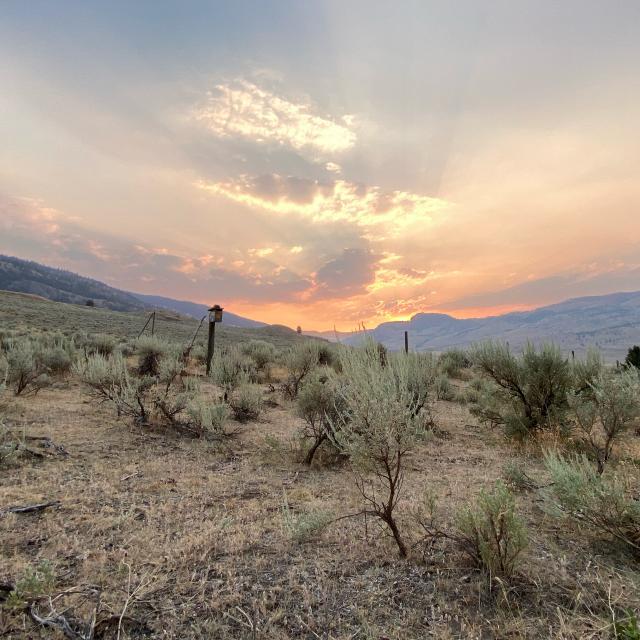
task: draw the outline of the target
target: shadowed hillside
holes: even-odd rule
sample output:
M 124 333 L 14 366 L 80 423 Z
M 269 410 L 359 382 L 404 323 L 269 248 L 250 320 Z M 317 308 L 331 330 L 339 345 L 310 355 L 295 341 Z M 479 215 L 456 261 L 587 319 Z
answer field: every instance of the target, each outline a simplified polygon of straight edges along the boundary
M 182 301 L 160 296 L 148 295 L 127 292 L 107 285 L 99 281 L 81 276 L 71 272 L 46 266 L 35 262 L 23 260 L 18 258 L 0 255 L 0 290 L 19 292 L 35 295 L 52 301 L 83 305 L 89 302 L 97 307 L 118 311 L 135 311 L 156 309 L 164 309 L 199 319 L 207 312 L 207 305 L 186 301 Z M 239 316 L 226 310 L 225 321 L 230 326 L 259 328 L 267 324 Z
M 101 282 L 66 271 L 45 266 L 38 263 L 19 259 L 14 257 L 0 256 L 0 289 L 11 291 L 33 294 L 53 301 L 85 305 L 89 299 L 97 306 L 119 311 L 129 311 L 142 310 L 146 305 L 132 295 L 109 286 Z

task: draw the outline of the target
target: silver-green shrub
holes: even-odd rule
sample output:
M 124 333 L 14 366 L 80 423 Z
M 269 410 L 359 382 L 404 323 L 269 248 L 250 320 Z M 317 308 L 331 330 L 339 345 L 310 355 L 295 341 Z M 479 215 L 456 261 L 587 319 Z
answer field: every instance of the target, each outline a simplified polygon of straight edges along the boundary
M 253 360 L 258 371 L 264 372 L 271 363 L 275 362 L 278 354 L 277 350 L 273 344 L 263 340 L 251 340 L 241 346 L 241 352 Z
M 605 372 L 605 364 L 599 351 L 595 349 L 590 348 L 587 353 L 585 358 L 572 360 L 570 369 L 571 373 L 571 389 L 575 394 L 582 395 L 591 396 L 592 386 Z
M 170 423 L 174 426 L 181 426 L 181 416 L 198 393 L 199 387 L 197 380 L 189 377 L 182 378 L 184 361 L 179 350 L 174 349 L 161 359 L 158 368 L 158 372 L 152 395 L 154 404 L 159 413 Z
M 200 344 L 195 344 L 191 349 L 189 353 L 192 358 L 199 364 L 205 364 L 207 356 L 207 350 L 204 345 Z
M 437 362 L 438 370 L 449 378 L 460 378 L 463 370 L 468 369 L 473 365 L 470 357 L 467 352 L 461 349 L 450 349 L 440 354 Z
M 476 375 L 471 378 L 467 387 L 463 389 L 461 393 L 464 394 L 464 401 L 474 405 L 479 403 L 483 399 L 486 403 L 488 399 L 486 396 L 490 398 L 494 391 L 494 388 L 491 382 L 479 375 Z M 485 395 L 485 399 L 481 397 Z
M 391 363 L 392 367 L 398 365 L 398 360 L 406 371 L 406 381 L 411 408 L 415 415 L 422 414 L 428 422 L 432 422 L 432 405 L 437 396 L 435 385 L 435 380 L 437 376 L 437 368 L 436 361 L 431 353 L 414 353 L 385 355 L 384 363 Z
M 25 452 L 24 439 L 9 430 L 0 417 L 0 469 L 14 464 Z
M 548 511 L 557 516 L 565 516 L 572 519 L 581 527 L 585 525 L 600 533 L 604 533 L 621 542 L 640 558 L 640 501 L 638 497 L 638 476 L 625 478 L 620 476 L 599 474 L 588 459 L 584 456 L 565 457 L 555 452 L 550 452 L 545 455 L 545 465 L 551 476 L 552 482 L 543 491 Z
M 155 382 L 154 378 L 150 376 L 138 377 L 129 373 L 121 354 L 117 353 L 108 357 L 98 354 L 91 355 L 84 361 L 80 361 L 75 365 L 74 370 L 90 388 L 92 395 L 102 402 L 109 401 L 115 406 L 118 416 L 126 416 L 132 418 L 136 423 L 143 424 L 148 422 L 151 411 L 149 394 Z
M 328 353 L 325 349 L 321 349 L 321 342 L 309 340 L 297 343 L 286 352 L 283 357 L 283 363 L 286 368 L 288 373 L 286 378 L 282 385 L 282 391 L 286 398 L 295 399 L 305 378 L 321 363 L 321 355 Z
M 161 359 L 166 355 L 170 348 L 170 345 L 162 339 L 156 336 L 150 336 L 146 335 L 141 337 L 136 340 L 136 351 L 138 355 L 138 374 L 142 376 L 147 375 L 156 376 L 159 372 Z
M 218 439 L 226 435 L 225 427 L 230 414 L 229 406 L 223 403 L 215 403 L 207 402 L 199 398 L 195 398 L 188 404 L 187 409 L 191 425 L 195 427 L 205 438 L 212 439 Z
M 453 387 L 450 382 L 448 376 L 441 374 L 435 378 L 434 384 L 436 397 L 439 400 L 450 401 L 454 399 L 455 395 Z
M 102 402 L 109 401 L 116 409 L 119 417 L 128 417 L 138 424 L 147 424 L 153 420 L 157 423 L 169 426 L 184 434 L 197 437 L 219 437 L 224 434 L 224 424 L 228 416 L 228 407 L 215 402 L 211 404 L 200 399 L 198 379 L 183 375 L 183 361 L 179 352 L 171 350 L 159 362 L 157 375 L 139 375 L 127 368 L 125 360 L 119 352 L 107 357 L 96 354 L 78 362 L 73 369 L 90 388 L 92 395 Z
M 319 366 L 325 366 L 339 369 L 339 356 L 336 347 L 330 343 L 326 342 L 317 342 L 317 357 Z
M 60 346 L 55 346 L 48 348 L 42 349 L 37 356 L 40 363 L 47 372 L 56 375 L 64 375 L 70 372 L 73 360 L 69 352 Z
M 475 366 L 486 379 L 491 382 L 491 387 L 479 395 L 477 403 L 471 410 L 481 421 L 503 426 L 508 435 L 523 437 L 539 430 L 564 427 L 567 408 L 567 393 L 571 388 L 571 373 L 569 365 L 556 346 L 544 345 L 537 349 L 528 343 L 520 357 L 513 354 L 506 345 L 496 342 L 486 342 L 475 347 L 470 353 Z
M 314 538 L 333 520 L 332 514 L 324 511 L 314 511 L 294 512 L 289 505 L 286 493 L 283 496 L 282 512 L 283 528 L 287 535 L 297 542 L 304 542 Z
M 236 420 L 239 422 L 245 422 L 251 420 L 256 420 L 262 412 L 264 404 L 262 394 L 262 390 L 259 385 L 248 383 L 242 383 L 233 391 L 230 397 L 229 404 Z
M 112 336 L 105 334 L 99 334 L 101 333 L 88 336 L 84 339 L 84 347 L 86 355 L 97 354 L 105 356 L 111 355 L 114 351 L 117 345 L 116 339 Z
M 599 473 L 603 472 L 606 464 L 611 456 L 615 445 L 620 439 L 640 418 L 640 382 L 637 369 L 633 368 L 619 373 L 601 371 L 587 382 L 586 388 L 568 394 L 568 402 L 570 409 L 570 417 L 577 433 L 589 452 L 595 459 Z
M 243 384 L 252 383 L 257 380 L 257 372 L 255 364 L 253 360 L 242 353 L 240 349 L 236 347 L 232 347 L 223 351 L 214 358 L 212 365 L 211 376 L 215 384 L 222 388 L 224 395 L 224 400 L 228 401 L 230 396 L 234 390 Z
M 538 488 L 538 484 L 528 475 L 524 466 L 521 462 L 514 460 L 509 460 L 503 465 L 502 474 L 507 484 L 520 491 L 530 491 Z
M 316 453 L 321 446 L 332 442 L 332 427 L 344 413 L 344 402 L 339 389 L 341 382 L 333 369 L 323 366 L 316 369 L 310 373 L 299 391 L 296 403 L 296 414 L 304 420 L 305 424 L 302 430 L 302 436 L 312 442 L 304 458 L 304 463 L 310 466 Z
M 49 385 L 50 381 L 45 368 L 39 360 L 35 351 L 33 344 L 28 338 L 13 340 L 6 354 L 6 359 L 8 363 L 8 382 L 13 388 L 15 395 L 37 394 L 39 390 Z
M 5 356 L 0 352 L 0 396 L 5 391 L 6 387 L 7 380 L 9 375 L 9 364 Z
M 121 385 L 124 378 L 127 374 L 126 363 L 119 353 L 109 357 L 99 354 L 94 354 L 87 357 L 86 360 L 80 360 L 75 363 L 73 367 L 74 373 L 80 377 L 93 391 L 101 400 L 111 400 L 110 392 L 112 387 Z
M 515 499 L 503 482 L 497 482 L 491 492 L 481 491 L 476 504 L 467 507 L 458 514 L 457 525 L 459 533 L 458 538 L 464 550 L 478 566 L 493 576 L 509 577 L 514 574 L 520 557 L 527 545 L 527 534 L 524 522 L 516 512 Z
M 349 456 L 357 485 L 366 506 L 364 512 L 378 517 L 388 526 L 403 557 L 407 555 L 408 548 L 399 529 L 395 515 L 404 478 L 406 458 L 426 431 L 428 418 L 423 405 L 429 398 L 429 389 L 415 388 L 415 360 L 403 354 L 390 354 L 383 360 L 375 343 L 367 342 L 362 348 L 343 349 L 340 355 L 344 381 L 340 391 L 344 404 L 344 409 L 339 419 L 332 425 L 333 439 L 339 449 Z
M 118 349 L 121 354 L 126 358 L 132 357 L 136 352 L 136 340 L 126 340 L 118 345 Z

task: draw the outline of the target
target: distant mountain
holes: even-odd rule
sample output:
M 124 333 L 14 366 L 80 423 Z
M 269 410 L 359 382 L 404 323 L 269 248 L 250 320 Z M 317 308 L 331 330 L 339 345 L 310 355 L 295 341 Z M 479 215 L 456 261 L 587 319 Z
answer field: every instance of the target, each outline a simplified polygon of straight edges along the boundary
M 132 295 L 109 286 L 101 282 L 66 271 L 45 266 L 38 263 L 7 256 L 0 255 L 0 289 L 9 291 L 33 294 L 53 301 L 85 305 L 90 299 L 95 306 L 120 311 L 130 311 L 143 310 L 146 306 Z
M 177 300 L 165 297 L 134 293 L 130 294 L 137 298 L 147 306 L 167 309 L 175 311 L 181 314 L 200 319 L 207 313 L 208 309 L 207 305 L 186 301 Z M 248 328 L 257 328 L 267 326 L 265 323 L 246 318 L 224 310 L 223 321 L 227 325 Z
M 581 355 L 591 346 L 598 347 L 609 360 L 622 359 L 631 345 L 640 343 L 640 292 L 624 292 L 606 295 L 577 298 L 525 312 L 517 312 L 484 318 L 457 319 L 446 314 L 422 313 L 413 316 L 409 321 L 387 322 L 366 333 L 395 351 L 402 349 L 404 344 L 404 330 L 408 331 L 410 348 L 419 351 L 429 350 L 440 351 L 455 347 L 467 347 L 473 343 L 489 339 L 507 340 L 514 349 L 521 349 L 528 340 L 534 343 L 552 341 L 557 344 L 567 353 L 572 350 Z M 339 339 L 346 344 L 356 344 L 363 339 L 364 333 L 352 333 Z M 322 337 L 331 338 L 328 333 Z
M 159 308 L 173 311 L 199 319 L 208 312 L 205 305 L 157 296 L 130 293 L 109 286 L 101 282 L 67 271 L 50 267 L 34 262 L 8 256 L 0 255 L 0 290 L 31 294 L 57 302 L 85 305 L 89 300 L 94 306 L 117 311 L 142 311 L 148 309 Z M 225 310 L 223 321 L 228 325 L 246 328 L 257 328 L 267 326 L 266 324 L 239 316 Z

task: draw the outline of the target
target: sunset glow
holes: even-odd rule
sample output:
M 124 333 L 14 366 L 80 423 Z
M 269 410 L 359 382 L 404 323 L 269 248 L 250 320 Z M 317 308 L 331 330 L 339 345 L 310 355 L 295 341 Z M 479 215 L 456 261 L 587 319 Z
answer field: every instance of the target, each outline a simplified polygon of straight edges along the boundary
M 31 259 L 89 276 L 126 290 L 224 306 L 235 313 L 268 322 L 319 330 L 346 330 L 432 311 L 468 317 L 522 310 L 578 296 L 640 289 L 640 86 L 637 81 L 639 3 L 623 3 L 614 13 L 601 2 L 469 2 L 204 3 L 196 10 L 180 3 L 6 3 L 0 11 L 0 138 L 0 253 Z

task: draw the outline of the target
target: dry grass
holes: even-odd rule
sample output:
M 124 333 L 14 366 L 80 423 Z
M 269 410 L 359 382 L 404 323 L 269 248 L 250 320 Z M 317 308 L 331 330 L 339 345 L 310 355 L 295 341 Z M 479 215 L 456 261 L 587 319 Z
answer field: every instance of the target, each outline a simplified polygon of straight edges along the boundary
M 221 444 L 182 439 L 166 431 L 144 430 L 118 422 L 108 407 L 93 404 L 78 383 L 72 379 L 29 399 L 13 398 L 5 411 L 10 430 L 32 436 L 46 436 L 69 454 L 50 447 L 45 457 L 28 457 L 1 472 L 0 508 L 58 500 L 60 505 L 32 514 L 4 513 L 0 518 L 0 582 L 15 583 L 28 567 L 48 558 L 56 575 L 52 594 L 73 590 L 53 604 L 59 612 L 68 605 L 67 618 L 90 621 L 100 593 L 94 637 L 231 638 L 281 639 L 290 638 L 612 638 L 611 619 L 625 608 L 638 606 L 639 571 L 629 558 L 544 515 L 535 492 L 518 496 L 532 536 L 522 572 L 512 584 L 489 583 L 449 543 L 416 544 L 408 561 L 397 560 L 395 547 L 375 522 L 350 517 L 334 523 L 309 542 L 294 542 L 283 524 L 283 494 L 293 514 L 327 510 L 337 517 L 359 511 L 360 500 L 346 466 L 304 469 L 290 457 L 269 455 L 264 438 L 291 439 L 299 421 L 277 395 L 261 421 L 242 425 L 238 436 Z M 409 515 L 428 488 L 438 494 L 443 522 L 450 522 L 458 507 L 500 476 L 505 460 L 524 454 L 531 474 L 541 474 L 537 458 L 529 452 L 518 453 L 497 434 L 474 425 L 465 407 L 442 401 L 437 408 L 438 434 L 413 454 L 400 511 L 402 525 L 417 543 L 420 531 Z M 0 613 L 0 633 L 12 638 L 56 637 L 57 632 L 34 624 L 25 612 L 4 608 Z M 49 612 L 46 599 L 37 610 Z M 637 446 L 625 453 L 639 457 Z

